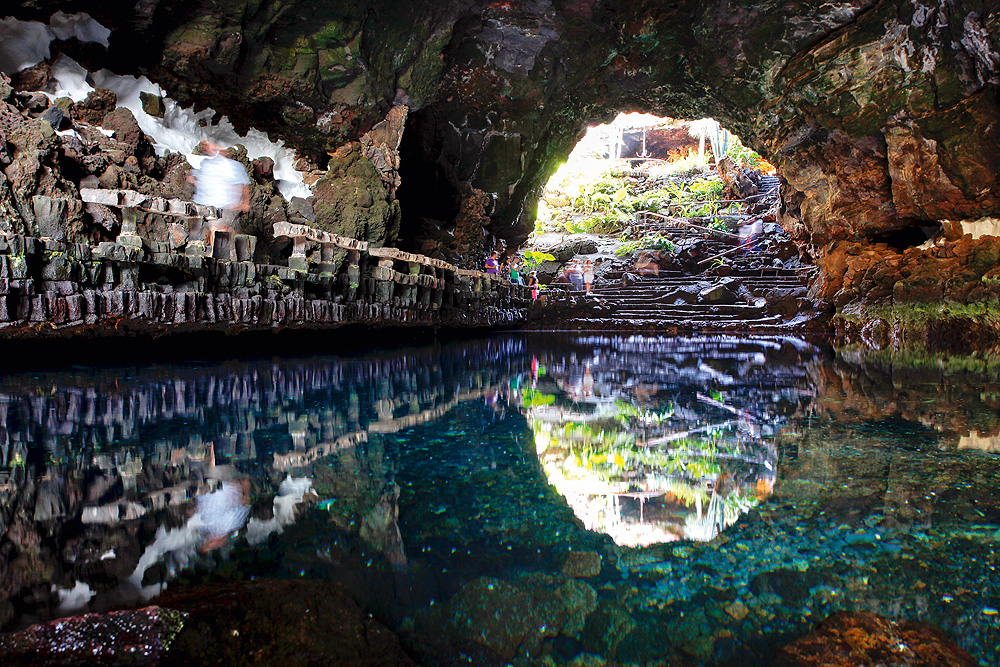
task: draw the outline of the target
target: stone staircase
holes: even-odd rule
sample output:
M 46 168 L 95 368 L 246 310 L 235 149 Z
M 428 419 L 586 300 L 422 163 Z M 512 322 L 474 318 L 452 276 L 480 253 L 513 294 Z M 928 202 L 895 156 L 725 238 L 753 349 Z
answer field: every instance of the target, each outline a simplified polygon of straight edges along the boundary
M 607 303 L 611 311 L 607 316 L 571 318 L 574 324 L 605 325 L 616 323 L 620 326 L 639 327 L 666 327 L 689 331 L 717 331 L 750 330 L 760 327 L 781 327 L 786 320 L 781 315 L 773 314 L 763 296 L 757 296 L 777 290 L 791 290 L 808 286 L 809 273 L 784 269 L 773 269 L 766 272 L 737 272 L 725 278 L 715 278 L 703 275 L 697 276 L 678 274 L 644 278 L 634 283 L 624 284 L 607 281 L 595 285 L 590 298 Z M 732 299 L 711 300 L 713 291 L 718 296 L 727 292 L 740 298 L 734 303 L 726 302 Z M 697 295 L 707 293 L 706 298 L 700 300 Z
M 797 265 L 797 259 L 782 262 L 777 249 L 789 240 L 781 233 L 766 235 L 768 252 L 755 245 L 754 249 L 735 250 L 741 241 L 733 235 L 706 229 L 711 219 L 669 219 L 648 217 L 636 221 L 632 236 L 656 234 L 671 238 L 677 254 L 697 246 L 696 259 L 687 259 L 686 270 L 622 269 L 605 273 L 596 281 L 590 297 L 571 290 L 550 296 L 557 300 L 577 302 L 561 323 L 576 329 L 612 329 L 663 330 L 681 332 L 770 332 L 787 330 L 803 320 L 795 317 L 800 307 L 808 312 L 813 306 L 805 297 L 809 282 L 815 274 L 815 267 Z M 778 178 L 764 175 L 760 184 L 760 193 L 770 199 L 775 197 Z M 710 258 L 725 253 L 724 267 Z

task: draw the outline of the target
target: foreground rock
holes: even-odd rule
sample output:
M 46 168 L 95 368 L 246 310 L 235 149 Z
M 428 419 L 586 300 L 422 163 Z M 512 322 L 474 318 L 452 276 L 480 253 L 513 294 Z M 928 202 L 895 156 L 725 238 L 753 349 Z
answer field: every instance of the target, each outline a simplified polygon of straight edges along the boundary
M 880 665 L 886 667 L 933 667 L 947 665 L 951 667 L 975 667 L 978 663 L 939 630 L 926 624 L 909 621 L 894 621 L 866 612 L 839 612 L 833 615 L 814 632 L 782 648 L 775 661 L 775 667 L 860 667 L 866 665 Z
M 309 667 L 314 666 L 416 667 L 392 632 L 363 612 L 339 586 L 313 581 L 278 581 L 274 580 L 202 586 L 167 594 L 159 599 L 160 605 L 137 610 L 86 615 L 54 621 L 0 637 L 0 662 L 7 666 L 100 664 L 164 666 L 225 665 Z
M 184 623 L 185 613 L 156 607 L 150 607 L 138 610 L 86 615 L 58 620 L 35 626 L 23 631 L 0 636 L 0 662 L 8 667 L 15 666 L 105 664 L 153 665 L 161 664 L 174 638 Z
M 587 617 L 597 607 L 597 592 L 588 584 L 577 580 L 540 573 L 524 574 L 511 581 L 483 577 L 466 584 L 445 606 L 433 607 L 416 619 L 417 640 L 429 644 L 428 653 L 445 655 L 463 653 L 473 656 L 482 664 L 537 658 L 541 655 L 543 642 L 559 636 L 574 637 L 582 632 Z
M 288 667 L 327 666 L 415 667 L 415 663 L 402 651 L 398 639 L 393 633 L 360 609 L 340 586 L 314 581 L 257 581 L 194 588 L 178 592 L 171 592 L 159 599 L 160 604 L 185 611 L 188 617 L 163 664 L 180 666 L 197 665 L 238 665 L 251 666 L 280 665 Z

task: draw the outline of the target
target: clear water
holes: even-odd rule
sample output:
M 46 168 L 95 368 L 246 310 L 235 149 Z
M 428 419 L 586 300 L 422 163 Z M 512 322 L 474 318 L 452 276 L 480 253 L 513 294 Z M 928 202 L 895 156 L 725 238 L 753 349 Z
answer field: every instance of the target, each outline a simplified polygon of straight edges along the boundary
M 1000 534 L 1000 381 L 922 375 L 837 360 L 796 339 L 546 336 L 499 337 L 358 355 L 99 368 L 0 375 L 0 621 L 9 629 L 57 616 L 146 602 L 166 588 L 228 578 L 271 577 L 319 578 L 343 583 L 362 606 L 399 633 L 407 646 L 424 664 L 585 664 L 589 654 L 618 665 L 681 658 L 697 664 L 754 664 L 783 642 L 812 628 L 835 609 L 864 610 L 937 624 L 985 665 L 1000 664 L 1000 589 L 995 572 Z

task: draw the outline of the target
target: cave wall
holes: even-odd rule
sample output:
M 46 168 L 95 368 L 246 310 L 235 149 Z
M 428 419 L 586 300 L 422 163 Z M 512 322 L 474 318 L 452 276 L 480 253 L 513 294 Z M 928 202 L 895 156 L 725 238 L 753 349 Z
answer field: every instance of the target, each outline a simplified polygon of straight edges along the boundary
M 360 2 L 237 0 L 164 2 L 120 0 L 95 8 L 70 0 L 31 0 L 11 12 L 33 19 L 57 9 L 89 12 L 113 30 L 105 65 L 118 72 L 143 71 L 183 103 L 213 106 L 244 129 L 254 126 L 281 137 L 300 151 L 300 166 L 335 191 L 342 181 L 345 145 L 362 150 L 363 139 L 399 105 L 409 110 L 402 146 L 400 209 L 387 179 L 355 178 L 349 200 L 367 187 L 378 206 L 377 220 L 354 225 L 363 234 L 370 225 L 390 241 L 397 235 L 414 249 L 474 265 L 499 237 L 515 245 L 530 232 L 541 186 L 591 123 L 605 121 L 621 110 L 693 118 L 712 115 L 775 163 L 783 179 L 781 221 L 818 258 L 835 252 L 839 240 L 864 243 L 888 231 L 937 220 L 970 220 L 1000 215 L 1000 10 L 996 2 L 969 0 L 853 0 L 820 4 L 787 0 L 669 2 L 665 0 L 369 1 Z M 837 261 L 827 263 L 819 293 L 830 297 L 844 285 Z

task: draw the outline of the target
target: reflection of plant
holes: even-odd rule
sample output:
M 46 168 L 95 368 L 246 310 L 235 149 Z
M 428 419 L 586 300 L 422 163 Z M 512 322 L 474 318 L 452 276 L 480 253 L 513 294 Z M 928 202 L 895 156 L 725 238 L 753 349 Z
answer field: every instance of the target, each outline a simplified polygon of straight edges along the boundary
M 525 408 L 533 408 L 541 406 L 550 405 L 554 404 L 555 400 L 555 395 L 545 394 L 536 390 L 530 389 L 526 389 L 523 393 L 522 400 Z
M 622 424 L 627 426 L 633 422 L 646 425 L 657 425 L 668 420 L 673 416 L 675 407 L 673 403 L 669 404 L 664 410 L 647 410 L 639 407 L 630 402 L 620 399 L 615 399 L 615 406 L 617 410 L 616 420 Z

